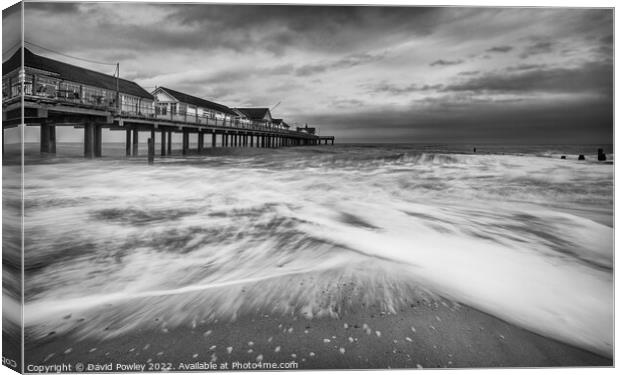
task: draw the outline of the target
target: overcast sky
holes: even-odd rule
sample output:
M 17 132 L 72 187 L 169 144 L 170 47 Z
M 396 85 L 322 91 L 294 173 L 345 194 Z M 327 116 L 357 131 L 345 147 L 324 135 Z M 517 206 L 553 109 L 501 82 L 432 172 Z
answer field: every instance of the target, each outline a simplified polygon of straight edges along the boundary
M 156 86 L 165 86 L 231 106 L 278 106 L 272 114 L 293 123 L 307 123 L 320 128 L 321 135 L 334 135 L 342 141 L 418 142 L 613 143 L 613 22 L 611 9 L 470 8 L 271 6 L 96 3 L 25 3 L 25 40 L 70 55 L 106 62 L 120 61 L 121 77 L 135 81 L 150 91 Z M 35 53 L 112 74 L 114 67 L 84 63 L 32 47 Z M 13 44 L 4 37 L 4 51 Z

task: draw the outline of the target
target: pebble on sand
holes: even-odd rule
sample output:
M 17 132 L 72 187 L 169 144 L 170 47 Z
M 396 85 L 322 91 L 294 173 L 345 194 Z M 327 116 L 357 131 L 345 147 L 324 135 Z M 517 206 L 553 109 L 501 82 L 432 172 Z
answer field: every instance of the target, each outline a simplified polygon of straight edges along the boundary
M 354 342 L 354 339 L 352 337 L 348 337 L 348 341 L 352 343 Z
M 64 353 L 64 354 L 68 354 L 72 352 L 72 348 L 69 348 L 65 350 Z
M 230 346 L 226 348 L 228 354 L 231 354 L 233 350 L 233 348 L 234 347 Z
M 252 341 L 249 341 L 248 344 L 248 346 L 252 347 L 254 344 Z
M 198 357 L 198 353 L 196 353 L 192 355 L 193 358 L 197 358 Z
M 379 331 L 377 331 L 375 332 L 377 337 L 381 337 L 381 332 Z
M 330 343 L 331 341 L 331 340 L 326 338 L 322 340 L 324 341 L 322 342 L 326 343 Z
M 277 353 L 280 352 L 281 348 L 282 347 L 278 346 L 273 350 Z
M 297 358 L 297 355 L 294 353 L 292 353 L 291 356 L 293 358 Z
M 97 350 L 97 348 L 91 348 L 90 350 L 89 348 L 89 353 L 91 353 Z
M 288 333 L 292 333 L 293 331 L 293 327 L 291 327 L 288 329 Z
M 249 353 L 253 353 L 253 349 L 250 348 L 247 352 Z
M 411 330 L 414 334 L 416 331 L 415 327 L 411 326 Z
M 416 364 L 416 367 L 420 369 L 424 369 L 423 368 L 420 364 Z
M 209 349 L 209 350 L 213 350 L 216 349 L 216 345 L 212 345 Z
M 344 323 L 344 329 L 348 329 L 348 324 L 346 323 Z
M 310 352 L 309 355 L 310 357 L 314 357 L 315 355 L 315 353 L 314 352 Z
M 341 347 L 339 349 L 340 353 L 345 354 L 345 348 Z
M 411 342 L 413 341 L 410 337 L 406 337 L 406 341 Z
M 209 336 L 212 332 L 212 330 L 208 330 L 202 335 L 207 336 Z
M 258 362 L 262 362 L 263 358 L 263 356 L 264 355 L 260 354 L 256 357 L 256 361 Z

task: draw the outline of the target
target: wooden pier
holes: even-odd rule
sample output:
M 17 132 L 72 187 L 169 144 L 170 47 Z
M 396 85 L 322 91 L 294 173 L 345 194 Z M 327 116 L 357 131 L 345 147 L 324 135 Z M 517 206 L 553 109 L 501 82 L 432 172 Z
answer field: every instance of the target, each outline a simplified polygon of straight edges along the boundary
M 22 124 L 40 127 L 40 152 L 45 153 L 56 153 L 56 126 L 66 126 L 83 129 L 84 153 L 85 158 L 102 157 L 102 129 L 125 132 L 125 156 L 138 156 L 139 132 L 148 132 L 150 154 L 154 156 L 155 142 L 160 141 L 160 156 L 170 155 L 172 151 L 172 134 L 182 134 L 181 154 L 185 155 L 190 152 L 190 137 L 198 144 L 196 151 L 201 152 L 206 149 L 205 138 L 210 141 L 210 147 L 237 147 L 269 148 L 316 145 L 334 143 L 334 137 L 321 137 L 307 131 L 291 130 L 282 119 L 272 119 L 269 110 L 265 108 L 231 108 L 170 89 L 158 88 L 151 94 L 136 83 L 40 56 L 24 49 L 25 66 L 21 66 L 20 50 L 3 65 L 3 102 L 3 130 Z

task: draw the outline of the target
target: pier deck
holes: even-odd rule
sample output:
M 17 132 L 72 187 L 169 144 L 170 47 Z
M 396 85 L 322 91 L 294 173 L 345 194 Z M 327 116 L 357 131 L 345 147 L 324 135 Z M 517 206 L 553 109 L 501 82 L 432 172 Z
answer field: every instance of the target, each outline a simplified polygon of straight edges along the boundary
M 83 105 L 56 99 L 43 98 L 32 95 L 25 95 L 23 103 L 16 97 L 3 103 L 3 130 L 22 124 L 22 110 L 24 115 L 23 122 L 28 126 L 40 126 L 40 152 L 56 153 L 56 126 L 70 126 L 84 131 L 84 156 L 88 158 L 101 157 L 102 129 L 106 128 L 115 131 L 126 131 L 126 156 L 138 156 L 139 132 L 150 132 L 150 140 L 155 144 L 157 132 L 161 143 L 161 156 L 169 155 L 172 151 L 172 133 L 183 134 L 182 153 L 186 154 L 189 150 L 189 138 L 196 133 L 198 147 L 197 151 L 202 151 L 205 147 L 205 134 L 211 137 L 211 147 L 252 147 L 269 148 L 312 145 L 334 143 L 334 137 L 322 137 L 304 132 L 275 128 L 256 123 L 244 124 L 219 119 L 201 118 L 197 116 L 161 115 L 138 115 L 134 113 L 120 113 L 116 110 Z

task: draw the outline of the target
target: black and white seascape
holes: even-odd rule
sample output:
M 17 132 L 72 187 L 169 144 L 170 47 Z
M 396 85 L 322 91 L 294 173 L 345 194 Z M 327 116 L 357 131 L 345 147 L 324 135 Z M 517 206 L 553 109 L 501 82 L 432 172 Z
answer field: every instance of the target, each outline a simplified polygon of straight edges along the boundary
M 169 371 L 275 369 L 605 366 L 613 365 L 613 56 L 613 12 L 608 9 L 527 8 L 276 6 L 122 3 L 25 3 L 25 45 L 35 63 L 55 67 L 48 59 L 112 75 L 120 60 L 120 77 L 156 94 L 152 117 L 169 116 L 182 105 L 163 109 L 157 89 L 223 104 L 221 111 L 250 116 L 252 107 L 269 108 L 269 126 L 286 135 L 282 122 L 305 137 L 334 136 L 334 143 L 297 145 L 285 135 L 261 146 L 260 128 L 244 128 L 237 143 L 215 133 L 200 140 L 191 132 L 187 146 L 180 128 L 167 131 L 139 129 L 139 143 L 133 149 L 133 130 L 103 128 L 101 149 L 85 159 L 88 126 L 67 126 L 67 114 L 55 124 L 54 136 L 44 135 L 39 122 L 4 130 L 3 189 L 3 267 L 19 262 L 19 218 L 20 131 L 24 137 L 24 291 L 25 371 L 33 372 L 79 362 L 85 371 L 165 370 Z M 16 334 L 19 317 L 19 281 L 10 279 L 3 277 L 4 336 Z M 44 90 L 48 102 L 60 100 L 62 82 Z M 155 134 L 154 162 L 148 164 L 146 139 Z M 13 25 L 17 11 L 3 11 L 3 28 Z M 3 39 L 4 64 L 21 46 L 5 51 L 12 41 Z

